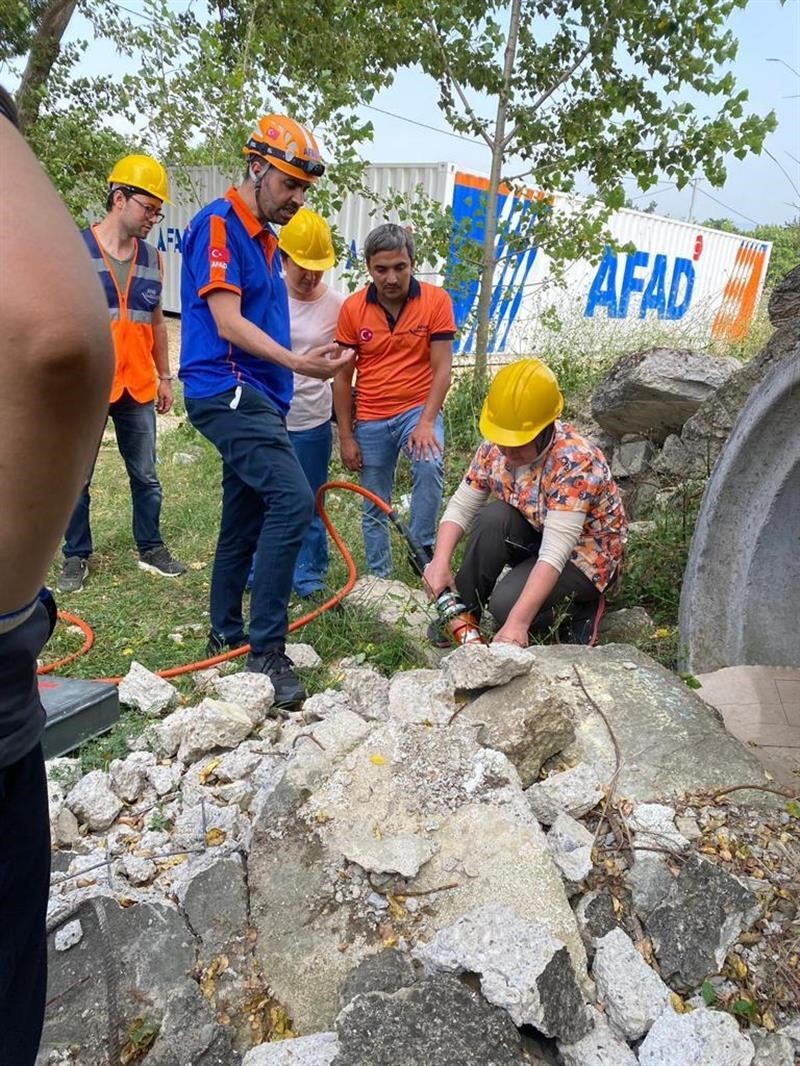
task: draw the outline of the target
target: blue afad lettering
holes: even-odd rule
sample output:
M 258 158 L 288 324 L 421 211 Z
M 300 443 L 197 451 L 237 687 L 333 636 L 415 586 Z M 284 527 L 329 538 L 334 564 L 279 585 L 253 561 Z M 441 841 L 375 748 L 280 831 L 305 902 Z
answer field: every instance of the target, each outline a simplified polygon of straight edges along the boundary
M 684 316 L 690 307 L 695 279 L 694 263 L 689 259 L 676 256 L 668 282 L 669 266 L 667 256 L 660 253 L 654 255 L 650 265 L 650 253 L 638 250 L 623 257 L 625 261 L 621 281 L 618 281 L 618 256 L 607 247 L 590 288 L 584 313 L 584 317 L 593 317 L 596 309 L 605 308 L 608 318 L 623 319 L 628 317 L 632 295 L 640 294 L 638 317 L 644 319 L 650 311 L 654 311 L 659 319 L 678 320 Z
M 159 251 L 164 252 L 168 250 L 172 250 L 181 255 L 184 235 L 178 227 L 160 227 L 157 243 L 157 247 Z

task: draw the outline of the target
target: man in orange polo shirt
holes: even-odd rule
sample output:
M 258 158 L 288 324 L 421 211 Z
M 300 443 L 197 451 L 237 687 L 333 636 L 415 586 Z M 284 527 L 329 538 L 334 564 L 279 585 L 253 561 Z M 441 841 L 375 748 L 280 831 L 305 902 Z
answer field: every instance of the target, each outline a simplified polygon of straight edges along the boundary
M 435 540 L 436 522 L 442 498 L 444 437 L 441 410 L 450 382 L 453 338 L 456 330 L 451 299 L 444 290 L 417 280 L 413 275 L 415 246 L 412 234 L 401 226 L 386 223 L 373 230 L 365 241 L 365 256 L 372 283 L 349 297 L 341 307 L 336 334 L 337 343 L 355 350 L 355 424 L 352 412 L 353 369 L 346 369 L 334 379 L 333 392 L 342 461 L 349 470 L 360 472 L 361 485 L 390 503 L 396 466 L 401 452 L 410 459 L 412 478 L 410 533 L 419 544 L 430 547 Z M 385 578 L 391 572 L 391 554 L 385 514 L 365 501 L 362 527 L 368 566 L 372 573 Z

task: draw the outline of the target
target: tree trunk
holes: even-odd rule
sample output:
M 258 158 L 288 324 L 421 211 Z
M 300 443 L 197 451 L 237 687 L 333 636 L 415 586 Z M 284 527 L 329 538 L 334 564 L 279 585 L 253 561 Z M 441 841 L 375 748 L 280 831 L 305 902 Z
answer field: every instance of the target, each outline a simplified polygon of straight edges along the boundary
M 27 62 L 16 97 L 21 129 L 23 133 L 38 120 L 45 86 L 53 66 L 59 55 L 61 40 L 77 5 L 77 0 L 49 0 L 33 37 Z
M 520 22 L 521 0 L 513 0 L 510 15 L 509 29 L 504 58 L 503 86 L 499 94 L 493 141 L 491 166 L 482 246 L 480 287 L 477 312 L 475 370 L 476 377 L 480 379 L 486 377 L 489 337 L 489 312 L 494 285 L 495 262 L 495 241 L 497 229 L 497 199 L 505 153 L 505 132 L 510 83 L 513 74 Z

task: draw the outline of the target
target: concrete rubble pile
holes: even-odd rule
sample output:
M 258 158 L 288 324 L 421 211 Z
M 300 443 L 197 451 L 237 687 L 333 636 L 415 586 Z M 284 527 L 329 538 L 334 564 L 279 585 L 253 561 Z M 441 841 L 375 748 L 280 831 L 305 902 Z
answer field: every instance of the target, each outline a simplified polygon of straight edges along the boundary
M 161 701 L 167 716 L 153 719 L 128 756 L 82 776 L 76 759 L 48 763 L 54 853 L 49 925 L 49 1003 L 39 1066 L 142 1062 L 147 1066 L 494 1066 L 530 1063 L 578 1066 L 792 1063 L 800 1045 L 800 1017 L 775 1018 L 775 1030 L 741 1029 L 732 1013 L 708 1007 L 707 987 L 720 991 L 727 958 L 748 962 L 746 933 L 765 918 L 764 885 L 733 876 L 696 846 L 720 812 L 712 806 L 681 814 L 674 798 L 745 781 L 766 784 L 760 765 L 724 728 L 714 711 L 667 671 L 630 646 L 516 648 L 462 647 L 445 656 L 438 669 L 406 671 L 387 679 L 360 663 L 340 666 L 341 689 L 319 693 L 286 719 L 275 715 L 271 683 L 257 674 L 205 675 L 198 705 L 170 710 L 179 700 L 135 669 L 135 693 L 145 706 Z

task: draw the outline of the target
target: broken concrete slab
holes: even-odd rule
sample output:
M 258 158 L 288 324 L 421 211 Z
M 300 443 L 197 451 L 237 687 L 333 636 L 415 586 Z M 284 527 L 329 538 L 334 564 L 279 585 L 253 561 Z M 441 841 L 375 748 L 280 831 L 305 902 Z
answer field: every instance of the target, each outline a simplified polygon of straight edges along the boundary
M 560 813 L 565 813 L 574 818 L 579 818 L 595 807 L 604 796 L 603 784 L 595 768 L 587 763 L 582 762 L 572 768 L 552 774 L 545 778 L 532 784 L 526 791 L 526 797 L 535 816 L 544 825 L 552 825 Z
M 637 1066 L 637 1057 L 631 1049 L 614 1031 L 600 1011 L 595 1008 L 588 1008 L 587 1015 L 591 1022 L 591 1029 L 581 1038 L 571 1043 L 559 1041 L 558 1046 L 563 1062 L 563 1066 Z
M 445 656 L 441 661 L 441 671 L 455 689 L 467 691 L 503 685 L 517 677 L 530 672 L 532 663 L 527 650 L 511 644 L 501 643 L 494 643 L 490 645 L 478 644 L 461 645 Z
M 139 797 L 148 781 L 148 770 L 156 766 L 156 757 L 153 752 L 145 751 L 137 751 L 132 753 L 124 759 L 114 759 L 109 766 L 109 772 L 111 787 L 124 802 L 132 803 Z
M 597 942 L 592 974 L 596 982 L 599 1001 L 604 1003 L 607 1016 L 617 1029 L 630 1041 L 639 1039 L 648 1031 L 656 1019 L 668 1007 L 670 1000 L 670 989 L 648 965 L 622 929 L 614 929 Z
M 599 626 L 598 637 L 600 643 L 620 643 L 629 644 L 652 636 L 655 629 L 655 624 L 646 610 L 639 606 L 630 608 L 624 608 L 604 613 Z
M 338 709 L 323 720 L 315 723 L 297 733 L 287 744 L 284 740 L 276 746 L 276 751 L 283 751 L 290 756 L 286 769 L 287 783 L 298 789 L 311 791 L 336 769 L 340 762 L 369 736 L 373 727 L 358 714 L 345 709 Z M 283 737 L 289 737 L 285 729 Z
M 44 1051 L 72 1044 L 80 1045 L 88 1061 L 102 1061 L 110 1045 L 109 1030 L 124 1031 L 137 1017 L 160 1024 L 168 1004 L 189 982 L 196 960 L 196 943 L 176 907 L 154 897 L 124 908 L 103 889 L 83 890 L 57 899 L 49 924 L 52 931 L 48 936 L 48 1007 L 42 1041 Z M 83 930 L 83 939 L 68 951 L 55 951 L 55 936 L 65 921 L 79 920 Z M 109 996 L 114 996 L 116 1017 L 109 1017 Z
M 241 1060 L 240 1055 L 233 1049 L 231 1029 L 218 1023 L 194 981 L 181 986 L 170 998 L 155 1042 L 145 1057 L 145 1066 L 234 1066 L 238 1066 Z
M 796 1066 L 796 1059 L 791 1039 L 779 1033 L 772 1033 L 756 1028 L 751 1027 L 748 1033 L 755 1050 L 755 1056 L 751 1066 Z
M 587 690 L 605 714 L 621 749 L 621 767 L 616 794 L 640 801 L 663 800 L 685 793 L 747 782 L 766 785 L 770 783 L 758 760 L 726 730 L 719 716 L 677 677 L 644 653 L 629 645 L 608 645 L 591 648 L 563 645 L 534 647 L 528 650 L 538 671 L 555 681 L 559 695 L 571 706 L 576 736 L 575 743 L 564 752 L 565 759 L 593 763 L 604 780 L 610 780 L 615 770 L 614 748 L 606 725 L 579 688 L 573 669 L 575 665 Z M 766 794 L 754 795 L 754 802 L 771 803 Z
M 109 774 L 99 769 L 87 774 L 76 783 L 65 798 L 65 804 L 81 822 L 88 826 L 91 831 L 101 831 L 110 827 L 124 805 L 112 789 Z
M 311 645 L 307 643 L 294 642 L 286 644 L 286 655 L 291 661 L 294 667 L 300 669 L 311 669 L 320 667 L 322 664 L 322 659 Z
M 343 1008 L 357 996 L 373 992 L 393 993 L 414 983 L 417 978 L 412 962 L 408 956 L 392 948 L 367 956 L 348 974 L 340 992 L 340 1003 Z
M 675 810 L 665 804 L 653 803 L 637 803 L 628 819 L 628 824 L 634 835 L 634 846 L 660 848 L 678 854 L 688 847 L 689 841 L 680 833 L 675 824 Z
M 733 1016 L 720 1011 L 698 1010 L 681 1015 L 669 1009 L 656 1020 L 639 1049 L 639 1066 L 686 1066 L 690 1063 L 712 1063 L 716 1066 L 751 1066 L 754 1055 L 753 1043 L 741 1032 Z
M 359 866 L 347 863 L 341 844 L 369 830 L 377 841 L 408 834 L 431 842 L 438 849 L 406 887 L 425 894 L 425 906 L 414 913 L 413 940 L 427 938 L 474 907 L 494 900 L 513 905 L 523 919 L 539 922 L 568 947 L 577 973 L 585 975 L 585 955 L 566 896 L 540 828 L 526 804 L 517 773 L 505 757 L 476 744 L 473 728 L 459 719 L 446 729 L 392 721 L 373 727 L 358 719 L 366 734 L 350 751 L 311 780 L 294 770 L 298 759 L 327 755 L 309 742 L 295 751 L 279 784 L 266 796 L 257 816 L 249 859 L 252 920 L 258 931 L 257 955 L 275 995 L 285 1004 L 299 1033 L 329 1029 L 338 1009 L 338 992 L 350 970 L 384 938 L 378 930 L 387 913 L 371 904 L 374 891 Z M 391 875 L 371 875 L 385 878 L 381 886 L 402 895 L 403 881 L 395 889 Z M 273 919 L 278 909 L 283 917 L 279 927 Z M 407 936 L 405 925 L 397 934 Z
M 262 1044 L 248 1051 L 242 1062 L 242 1066 L 331 1066 L 338 1050 L 338 1040 L 335 1032 L 325 1032 L 297 1038 Z
M 633 864 L 625 873 L 625 881 L 631 893 L 633 908 L 641 920 L 646 921 L 653 910 L 662 903 L 671 890 L 675 878 L 667 865 L 666 856 L 659 853 L 636 849 L 633 855 Z
M 561 698 L 553 684 L 538 673 L 529 673 L 525 676 L 519 676 L 507 683 L 483 693 L 469 703 L 458 716 L 465 721 L 480 726 L 476 734 L 479 743 L 505 754 L 518 770 L 524 788 L 534 783 L 545 760 L 564 749 L 575 738 L 569 705 Z M 517 657 L 508 661 L 515 667 L 521 662 Z M 471 648 L 465 647 L 457 652 L 469 652 Z M 526 658 L 531 658 L 525 648 Z
M 436 854 L 438 847 L 435 842 L 413 834 L 400 834 L 377 839 L 374 833 L 364 832 L 339 838 L 338 845 L 342 853 L 348 861 L 356 863 L 368 872 L 377 873 L 396 874 L 407 879 L 413 879 L 419 872 L 420 868 Z
M 368 720 L 385 720 L 388 714 L 387 710 L 390 684 L 387 678 L 371 667 L 349 665 L 341 668 L 341 683 L 342 691 L 350 696 L 354 702 L 356 711 Z
M 456 702 L 452 683 L 442 671 L 424 669 L 397 672 L 390 681 L 388 699 L 388 716 L 401 721 L 421 723 L 428 721 L 435 725 L 446 725 L 453 716 L 459 706 Z
M 274 687 L 268 675 L 243 671 L 213 679 L 210 686 L 216 697 L 223 702 L 235 704 L 248 714 L 253 726 L 262 722 L 274 703 Z
M 414 985 L 392 994 L 372 993 L 357 997 L 342 1011 L 337 1020 L 339 1051 L 331 1066 L 420 1066 L 424 1063 L 439 1066 L 521 1066 L 520 1037 L 509 1016 L 503 1011 L 486 1003 L 482 997 L 452 976 L 426 977 Z
M 206 698 L 196 707 L 192 709 L 191 716 L 184 722 L 178 754 L 178 759 L 185 764 L 195 761 L 203 755 L 218 748 L 233 748 L 249 735 L 254 725 L 252 717 L 240 704 L 216 699 Z M 232 680 L 228 678 L 219 680 Z
M 326 689 L 309 697 L 304 701 L 302 711 L 302 719 L 306 724 L 316 721 L 321 721 L 337 711 L 345 710 L 351 713 L 358 713 L 358 707 L 348 693 L 332 689 Z
M 357 580 L 347 599 L 348 604 L 357 605 L 375 613 L 378 618 L 387 625 L 395 625 L 405 630 L 411 635 L 424 639 L 427 627 L 432 617 L 432 609 L 424 592 L 419 589 L 413 589 L 401 581 L 386 579 L 374 576 L 365 576 Z
M 582 1036 L 588 1028 L 583 1011 L 583 1000 L 566 947 L 539 925 L 522 921 L 512 908 L 501 904 L 486 904 L 462 916 L 452 925 L 439 930 L 429 943 L 417 946 L 413 953 L 422 963 L 427 974 L 452 974 L 475 973 L 480 976 L 481 991 L 488 1002 L 507 1011 L 517 1026 L 531 1025 L 546 1036 L 559 1037 L 570 1042 Z
M 192 858 L 186 865 L 179 868 L 179 876 L 173 884 L 175 895 L 191 929 L 201 943 L 200 960 L 208 962 L 213 956 L 229 951 L 233 942 L 241 940 L 248 925 L 248 896 L 244 863 L 239 852 L 219 857 L 212 852 Z
M 593 958 L 596 943 L 608 933 L 620 926 L 610 891 L 602 888 L 602 890 L 593 890 L 583 895 L 576 904 L 574 911 L 578 928 L 589 957 Z
M 593 837 L 582 824 L 566 814 L 560 813 L 557 817 L 547 835 L 548 847 L 558 869 L 566 883 L 568 894 L 579 890 L 580 885 L 592 870 L 592 855 Z
M 628 433 L 613 450 L 611 458 L 611 475 L 616 479 L 635 477 L 644 473 L 648 470 L 656 453 L 656 449 L 651 441 Z
M 178 702 L 180 694 L 176 687 L 163 678 L 150 671 L 134 660 L 131 664 L 128 672 L 121 680 L 118 689 L 120 703 L 133 708 L 150 717 L 157 717 Z
M 737 879 L 715 864 L 692 852 L 673 881 L 668 896 L 646 917 L 646 930 L 651 938 L 664 977 L 673 987 L 683 991 L 693 991 L 709 975 L 718 972 L 731 946 L 758 915 L 756 897 Z

